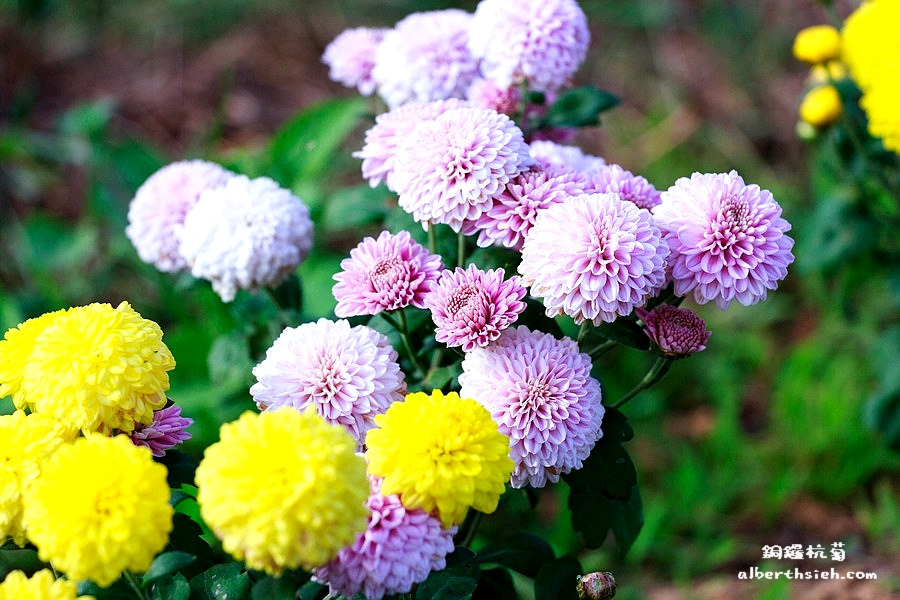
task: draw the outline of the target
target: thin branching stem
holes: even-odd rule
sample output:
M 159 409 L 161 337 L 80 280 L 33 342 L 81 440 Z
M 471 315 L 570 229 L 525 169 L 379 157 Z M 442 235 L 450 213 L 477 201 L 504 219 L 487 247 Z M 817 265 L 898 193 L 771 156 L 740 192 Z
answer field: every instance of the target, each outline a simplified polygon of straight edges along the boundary
M 659 357 L 642 379 L 636 386 L 612 406 L 615 408 L 619 408 L 636 396 L 642 391 L 651 387 L 657 383 L 665 376 L 671 365 L 672 359 L 664 357 Z

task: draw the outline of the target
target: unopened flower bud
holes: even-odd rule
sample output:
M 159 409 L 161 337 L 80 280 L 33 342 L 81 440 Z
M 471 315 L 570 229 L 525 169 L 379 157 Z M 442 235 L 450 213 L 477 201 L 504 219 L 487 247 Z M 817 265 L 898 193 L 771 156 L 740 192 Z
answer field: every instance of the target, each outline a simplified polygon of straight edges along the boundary
M 799 32 L 795 38 L 793 46 L 793 55 L 800 60 L 812 64 L 817 64 L 836 59 L 840 56 L 841 44 L 841 35 L 837 29 L 829 25 L 818 25 L 805 28 Z
M 813 88 L 806 94 L 799 108 L 799 115 L 801 120 L 817 128 L 823 128 L 836 122 L 842 114 L 842 105 L 840 96 L 836 88 L 832 85 L 822 85 Z
M 615 580 L 611 572 L 593 572 L 578 577 L 576 587 L 579 598 L 585 600 L 607 600 L 614 597 L 617 589 Z
M 645 324 L 645 331 L 653 343 L 657 345 L 662 355 L 671 358 L 682 358 L 701 351 L 705 349 L 705 344 L 711 334 L 706 328 L 706 322 L 690 310 L 667 305 L 661 305 L 650 311 L 639 309 L 635 312 Z

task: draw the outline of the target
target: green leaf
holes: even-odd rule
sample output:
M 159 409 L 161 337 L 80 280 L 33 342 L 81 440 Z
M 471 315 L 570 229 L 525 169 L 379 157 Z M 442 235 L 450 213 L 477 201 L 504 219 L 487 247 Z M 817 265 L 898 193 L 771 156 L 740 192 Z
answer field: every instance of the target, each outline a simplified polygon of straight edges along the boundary
M 477 553 L 475 558 L 478 563 L 496 563 L 533 578 L 542 565 L 554 559 L 554 552 L 548 543 L 543 539 L 535 535 L 524 533 L 516 533 L 486 546 Z
M 541 127 L 582 127 L 600 124 L 600 114 L 618 105 L 620 101 L 617 97 L 610 93 L 592 86 L 585 86 L 571 89 L 561 94 L 548 110 L 541 123 Z
M 365 112 L 366 98 L 352 97 L 333 100 L 313 106 L 299 113 L 276 133 L 271 143 L 269 154 L 272 177 L 290 189 L 302 182 L 312 183 L 323 175 L 331 165 L 340 146 L 346 137 L 352 132 Z
M 36 550 L 30 549 L 16 549 L 6 549 L 0 550 L 0 582 L 4 579 L 9 572 L 16 570 L 20 570 L 28 574 L 38 571 L 45 565 L 38 557 Z
M 586 349 L 592 348 L 603 341 L 608 340 L 643 351 L 650 350 L 650 340 L 642 328 L 634 321 L 626 317 L 619 317 L 616 321 L 603 323 L 598 326 L 592 326 L 582 341 L 582 347 Z
M 227 563 L 214 566 L 190 580 L 191 596 L 201 600 L 239 600 L 249 598 L 249 593 L 251 582 L 247 574 L 239 563 Z
M 608 499 L 606 500 L 608 512 L 612 515 L 610 525 L 620 557 L 625 556 L 637 538 L 643 526 L 643 512 L 641 496 L 638 487 L 634 486 L 630 497 L 627 501 Z M 597 510 L 604 510 L 601 506 Z
M 465 547 L 457 547 L 447 558 L 447 566 L 444 570 L 432 572 L 427 579 L 418 586 L 415 593 L 416 600 L 467 600 L 472 597 L 479 580 L 479 568 L 475 561 L 475 555 Z
M 169 538 L 169 547 L 174 550 L 195 556 L 195 562 L 190 565 L 188 577 L 213 564 L 214 557 L 211 547 L 202 537 L 204 533 L 203 528 L 189 516 L 177 511 L 173 516 L 173 528 Z M 187 500 L 178 507 L 180 511 L 184 505 L 197 501 Z
M 427 374 L 425 380 L 425 384 L 430 387 L 436 389 L 442 389 L 448 384 L 456 379 L 460 375 L 462 371 L 460 362 L 455 362 L 454 364 L 430 370 Z
M 475 600 L 519 600 L 512 577 L 506 569 L 500 568 L 483 570 L 475 591 L 472 597 Z
M 298 592 L 298 596 L 299 600 L 319 600 L 327 595 L 328 587 L 317 582 L 313 581 L 309 581 L 302 586 Z
M 569 600 L 577 600 L 578 596 L 576 590 L 577 578 L 581 573 L 582 569 L 578 560 L 571 556 L 564 556 L 542 566 L 534 580 L 535 598 L 540 599 Z
M 875 346 L 873 355 L 876 359 L 880 381 L 879 388 L 870 396 L 865 405 L 863 415 L 866 426 L 870 429 L 881 433 L 890 447 L 896 450 L 900 450 L 900 366 L 895 359 L 900 353 L 900 326 L 893 326 L 883 333 Z
M 216 337 L 211 346 L 207 358 L 210 382 L 213 386 L 228 390 L 235 390 L 249 384 L 251 379 L 251 371 L 255 363 L 251 357 L 247 337 L 241 332 L 231 332 Z
M 167 477 L 168 483 L 171 488 L 178 488 L 183 484 L 194 484 L 194 476 L 197 466 L 197 461 L 189 455 L 183 452 L 176 450 L 167 450 L 164 456 L 154 459 L 158 462 L 166 466 L 168 473 Z
M 113 110 L 113 103 L 107 99 L 79 104 L 68 110 L 63 116 L 60 122 L 60 130 L 64 133 L 89 137 L 102 133 L 106 128 L 112 116 Z
M 373 188 L 367 184 L 340 189 L 326 199 L 324 203 L 322 215 L 318 222 L 324 230 L 336 230 L 357 228 L 382 222 L 389 212 L 391 202 L 396 205 L 396 198 L 384 185 Z
M 171 551 L 162 553 L 156 557 L 142 578 L 142 586 L 145 587 L 149 584 L 182 569 L 195 561 L 196 557 L 190 553 L 179 551 Z
M 305 583 L 309 581 L 309 574 L 303 571 L 295 570 L 283 572 L 279 577 L 268 576 L 254 583 L 251 594 L 251 600 L 295 600 L 297 592 Z
M 188 600 L 190 597 L 191 588 L 186 578 L 180 572 L 171 577 L 157 581 L 151 586 L 150 595 L 151 600 Z

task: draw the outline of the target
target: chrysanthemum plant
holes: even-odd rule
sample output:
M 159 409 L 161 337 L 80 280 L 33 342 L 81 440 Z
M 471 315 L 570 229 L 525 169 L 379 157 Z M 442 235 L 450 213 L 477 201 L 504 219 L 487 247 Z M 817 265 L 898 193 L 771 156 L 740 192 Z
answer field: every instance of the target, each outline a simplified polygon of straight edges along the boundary
M 897 233 L 900 222 L 900 88 L 900 43 L 895 33 L 900 25 L 900 5 L 895 2 L 864 1 L 843 19 L 832 1 L 822 1 L 833 24 L 812 26 L 797 33 L 794 44 L 794 57 L 810 65 L 806 94 L 800 104 L 798 134 L 810 143 L 813 205 L 803 252 L 798 255 L 798 266 L 805 271 L 824 274 L 829 294 L 838 300 L 844 313 L 855 320 L 862 315 L 875 318 L 882 335 L 879 345 L 885 349 L 879 354 L 892 357 L 899 350 L 898 331 L 890 325 L 900 302 L 897 292 L 882 294 L 893 299 L 890 308 L 866 309 L 866 303 L 881 292 L 871 288 L 871 282 L 899 281 L 900 252 Z M 881 386 L 868 398 L 864 412 L 868 427 L 881 433 L 892 447 L 900 449 L 900 385 L 890 358 L 879 367 Z
M 686 299 L 719 307 L 760 302 L 785 276 L 793 257 L 789 227 L 772 195 L 733 172 L 685 176 L 661 193 L 643 177 L 564 143 L 617 102 L 610 94 L 591 86 L 568 86 L 590 42 L 586 17 L 574 0 L 482 0 L 474 14 L 454 10 L 412 15 L 390 30 L 353 29 L 338 37 L 324 54 L 333 78 L 383 99 L 389 109 L 366 115 L 365 101 L 344 98 L 307 110 L 276 135 L 266 153 L 228 164 L 242 176 L 207 161 L 176 162 L 151 176 L 132 199 L 126 233 L 141 258 L 167 272 L 188 271 L 232 303 L 246 327 L 223 335 L 210 352 L 213 376 L 249 390 L 246 413 L 222 429 L 199 463 L 172 448 L 187 438 L 190 422 L 166 396 L 172 359 L 158 326 L 123 305 L 97 304 L 43 315 L 9 331 L 0 345 L 0 394 L 9 395 L 19 412 L 0 419 L 1 439 L 0 534 L 11 538 L 0 554 L 9 589 L 52 584 L 47 566 L 97 598 L 172 599 L 454 598 L 531 596 L 546 599 L 611 597 L 616 587 L 609 573 L 584 573 L 575 552 L 613 543 L 624 556 L 642 528 L 637 472 L 625 446 L 634 434 L 626 416 L 627 402 L 659 381 L 676 361 L 706 348 L 710 335 L 702 318 L 680 304 Z M 324 182 L 352 130 L 370 119 L 358 152 L 365 184 L 334 192 Z M 297 275 L 313 248 L 313 226 L 320 247 L 342 241 L 347 254 L 329 281 Z M 616 348 L 647 354 L 646 372 L 610 398 L 603 383 L 622 376 L 605 362 Z M 560 512 L 579 536 L 579 547 L 563 548 L 546 540 L 536 510 Z M 58 597 L 73 598 L 75 589 L 62 585 Z

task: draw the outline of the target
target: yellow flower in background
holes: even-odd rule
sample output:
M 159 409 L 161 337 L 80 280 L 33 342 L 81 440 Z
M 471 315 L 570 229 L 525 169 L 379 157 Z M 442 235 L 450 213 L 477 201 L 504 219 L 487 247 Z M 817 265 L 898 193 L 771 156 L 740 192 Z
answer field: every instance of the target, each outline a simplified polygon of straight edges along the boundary
M 39 476 L 26 491 L 24 499 L 24 519 L 29 540 L 37 547 L 39 557 L 75 580 L 91 579 L 101 586 L 111 585 L 125 569 L 141 573 L 148 568 L 156 554 L 164 548 L 171 530 L 173 510 L 169 503 L 170 490 L 166 480 L 167 472 L 164 466 L 154 462 L 149 449 L 135 446 L 124 434 L 110 437 L 95 433 L 89 433 L 69 444 L 63 445 L 45 462 Z
M 809 90 L 803 99 L 799 108 L 800 119 L 816 128 L 822 128 L 835 122 L 842 116 L 842 104 L 840 96 L 834 85 L 827 84 L 814 87 Z
M 369 512 L 365 504 L 370 493 L 364 458 L 355 453 L 356 442 L 342 426 L 329 424 L 313 410 L 302 413 L 290 407 L 261 413 L 245 412 L 237 421 L 221 426 L 221 440 L 208 448 L 195 474 L 201 515 L 221 540 L 226 551 L 253 568 L 276 574 L 285 568 L 313 568 L 325 564 L 366 529 Z
M 793 54 L 798 59 L 811 64 L 818 64 L 839 58 L 841 49 L 841 34 L 835 27 L 828 25 L 818 25 L 804 28 L 796 35 L 793 45 Z
M 848 72 L 846 67 L 843 63 L 836 61 L 829 61 L 822 64 L 818 64 L 811 67 L 807 80 L 808 84 L 813 85 L 817 85 L 825 83 L 841 81 L 848 77 Z
M 469 507 L 488 514 L 495 510 L 514 466 L 509 454 L 509 439 L 501 433 L 487 410 L 474 400 L 462 398 L 455 392 L 445 395 L 438 389 L 430 395 L 420 392 L 407 395 L 404 402 L 396 402 L 384 413 L 375 417 L 377 428 L 369 431 L 366 442 L 370 473 L 383 478 L 382 494 L 400 494 L 402 503 L 408 508 L 420 508 L 428 512 L 436 512 L 445 528 L 462 522 Z
M 862 90 L 866 91 L 878 81 L 895 73 L 900 64 L 900 3 L 895 0 L 866 1 L 846 19 L 842 31 L 843 42 L 842 49 L 842 59 L 848 66 L 853 78 Z
M 0 585 L 0 600 L 77 600 L 94 600 L 92 596 L 77 596 L 77 584 L 73 581 L 56 579 L 51 571 L 46 568 L 35 573 L 29 578 L 21 571 L 16 570 L 9 573 Z
M 67 430 L 62 424 L 47 416 L 35 414 L 27 415 L 19 410 L 12 414 L 0 416 L 0 543 L 9 535 L 17 545 L 24 546 L 26 539 L 26 534 L 22 516 L 23 512 L 23 493 L 39 474 L 43 461 L 64 443 L 73 440 L 77 432 L 73 430 Z
M 864 93 L 860 103 L 867 115 L 869 133 L 874 137 L 881 138 L 885 147 L 893 152 L 900 153 L 900 68 L 896 68 L 893 75 L 883 77 L 879 82 Z
M 169 350 L 162 341 L 162 332 L 157 324 L 140 316 L 126 301 L 115 308 L 108 304 L 95 304 L 52 312 L 26 322 L 8 331 L 0 344 L 0 396 L 11 395 L 17 408 L 50 415 L 84 431 L 110 431 L 114 429 L 131 432 L 135 422 L 152 423 L 153 411 L 164 406 L 169 383 L 167 371 L 174 369 L 175 362 Z

